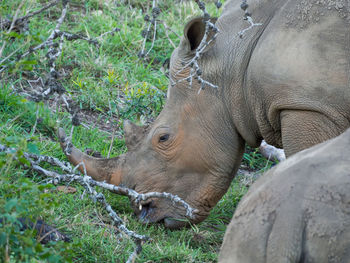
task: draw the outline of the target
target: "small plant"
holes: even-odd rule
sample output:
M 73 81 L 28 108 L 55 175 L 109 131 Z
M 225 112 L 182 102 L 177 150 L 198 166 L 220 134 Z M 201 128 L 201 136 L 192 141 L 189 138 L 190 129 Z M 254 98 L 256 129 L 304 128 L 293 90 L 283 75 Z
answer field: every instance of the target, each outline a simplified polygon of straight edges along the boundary
M 147 119 L 153 118 L 158 115 L 162 108 L 164 103 L 165 96 L 164 92 L 156 88 L 145 82 L 141 84 L 136 86 L 130 87 L 126 86 L 123 91 L 124 91 L 124 96 L 118 99 L 118 105 L 120 105 L 120 115 L 123 119 L 127 119 L 140 120 L 141 116 L 143 116 Z
M 70 243 L 56 242 L 50 242 L 44 246 L 40 243 L 35 230 L 29 228 L 24 230 L 19 218 L 25 218 L 35 223 L 39 218 L 38 216 L 45 216 L 45 211 L 49 211 L 58 204 L 52 197 L 49 190 L 52 189 L 53 185 L 40 185 L 24 177 L 20 177 L 16 180 L 11 177 L 0 176 L 0 194 L 2 198 L 0 200 L 0 262 L 32 262 L 32 260 L 43 260 L 47 262 L 71 262 L 74 255 L 73 247 Z M 9 168 L 12 172 L 16 172 L 10 168 L 12 162 L 4 163 L 4 157 L 8 160 L 13 160 L 13 156 L 5 156 L 3 153 L 0 159 L 2 162 L 1 169 L 2 173 L 5 169 L 9 175 Z M 21 150 L 12 154 L 17 157 L 19 162 L 23 163 L 23 159 L 21 159 Z
M 277 163 L 271 160 L 268 160 L 261 155 L 258 148 L 252 148 L 248 146 L 246 146 L 246 150 L 243 156 L 242 164 L 252 170 L 257 170 L 263 172 L 264 172 Z

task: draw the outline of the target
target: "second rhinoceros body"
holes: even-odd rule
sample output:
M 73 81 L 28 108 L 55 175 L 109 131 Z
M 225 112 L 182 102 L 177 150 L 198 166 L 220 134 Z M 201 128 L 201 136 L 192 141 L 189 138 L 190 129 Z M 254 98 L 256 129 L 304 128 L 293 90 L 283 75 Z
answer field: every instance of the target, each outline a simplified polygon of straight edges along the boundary
M 345 133 L 333 139 L 305 150 L 294 155 L 270 170 L 255 182 L 239 204 L 225 234 L 224 242 L 220 254 L 220 263 L 309 263 L 313 262 L 322 263 L 332 262 L 337 263 L 350 263 L 350 128 Z
M 178 48 L 174 50 L 170 63 L 170 77 L 176 85 L 169 86 L 168 97 L 165 107 L 151 127 L 139 127 L 129 122 L 124 123 L 126 145 L 129 151 L 124 155 L 110 159 L 90 158 L 74 148 L 68 158 L 74 164 L 84 162 L 89 175 L 98 180 L 103 180 L 115 184 L 122 184 L 142 193 L 153 191 L 176 193 L 199 211 L 193 223 L 199 222 L 206 218 L 210 210 L 225 193 L 240 164 L 245 143 L 256 148 L 263 139 L 275 146 L 284 148 L 287 156 L 338 135 L 350 126 L 350 32 L 349 1 L 277 0 L 249 0 L 249 10 L 254 21 L 262 24 L 245 32 L 241 39 L 237 33 L 249 25 L 244 19 L 239 0 L 232 0 L 227 3 L 223 12 L 216 22 L 219 32 L 216 39 L 208 45 L 198 62 L 202 72 L 201 78 L 217 86 L 217 90 L 208 86 L 198 94 L 200 86 L 194 79 L 191 89 L 186 81 L 177 81 L 189 77 L 191 67 L 182 68 L 196 55 L 196 49 L 204 36 L 205 28 L 202 18 L 193 19 L 185 26 L 184 35 Z M 175 228 L 183 225 L 184 212 L 163 198 L 143 205 L 143 211 L 137 213 L 143 221 L 150 222 L 164 221 L 167 227 Z

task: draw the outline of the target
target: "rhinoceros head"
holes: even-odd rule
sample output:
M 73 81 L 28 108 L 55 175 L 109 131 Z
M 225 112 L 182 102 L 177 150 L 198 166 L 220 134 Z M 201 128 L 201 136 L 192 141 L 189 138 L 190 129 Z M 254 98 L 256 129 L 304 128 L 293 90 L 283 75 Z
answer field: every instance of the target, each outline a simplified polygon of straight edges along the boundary
M 226 105 L 219 91 L 208 87 L 198 94 L 200 86 L 194 82 L 191 89 L 186 81 L 169 87 L 168 99 L 164 108 L 151 127 L 140 127 L 128 121 L 124 121 L 125 141 L 129 152 L 118 157 L 110 159 L 102 159 L 89 157 L 75 148 L 68 157 L 73 164 L 84 161 L 88 174 L 98 180 L 105 180 L 116 185 L 121 184 L 142 193 L 151 192 L 168 192 L 177 195 L 199 211 L 192 223 L 200 222 L 206 218 L 210 210 L 226 192 L 241 160 L 244 146 L 244 141 L 235 129 Z M 187 77 L 191 69 L 187 68 L 179 72 L 185 62 L 189 61 L 195 54 L 195 50 L 203 35 L 204 26 L 201 19 L 194 19 L 185 28 L 185 34 L 180 45 L 173 53 L 170 65 L 170 72 L 173 82 Z M 135 207 L 136 214 L 145 222 L 164 222 L 166 227 L 173 228 L 184 226 L 185 211 L 165 199 L 155 199 L 150 202 L 143 204 L 141 212 Z M 206 77 L 205 71 L 202 78 Z M 204 59 L 209 60 L 210 56 Z

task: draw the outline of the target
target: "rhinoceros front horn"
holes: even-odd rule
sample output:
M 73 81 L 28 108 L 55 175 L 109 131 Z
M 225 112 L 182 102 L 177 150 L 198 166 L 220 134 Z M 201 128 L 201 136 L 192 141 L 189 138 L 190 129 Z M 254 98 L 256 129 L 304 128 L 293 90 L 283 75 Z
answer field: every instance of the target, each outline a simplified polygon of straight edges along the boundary
M 58 132 L 58 136 L 60 141 L 61 148 L 68 158 L 71 163 L 75 166 L 83 163 L 85 167 L 86 173 L 94 179 L 98 181 L 105 181 L 112 184 L 116 185 L 120 185 L 122 175 L 120 167 L 124 157 L 122 156 L 111 158 L 96 158 L 88 155 L 84 153 L 78 149 L 74 147 L 62 128 L 59 128 Z M 84 174 L 84 168 L 81 164 L 78 169 Z

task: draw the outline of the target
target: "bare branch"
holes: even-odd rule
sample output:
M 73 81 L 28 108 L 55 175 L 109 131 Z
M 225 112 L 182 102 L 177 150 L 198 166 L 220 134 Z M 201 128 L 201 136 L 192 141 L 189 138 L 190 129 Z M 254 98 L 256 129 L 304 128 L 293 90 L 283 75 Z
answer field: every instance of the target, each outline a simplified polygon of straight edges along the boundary
M 103 33 L 99 36 L 95 38 L 99 40 L 101 39 L 107 35 L 114 35 L 115 33 L 120 31 L 120 28 L 118 27 L 114 28 L 113 30 L 106 32 Z
M 283 149 L 280 149 L 266 143 L 265 140 L 263 140 L 259 148 L 260 152 L 263 156 L 269 160 L 273 160 L 276 159 L 281 162 L 282 161 L 286 159 L 286 157 Z
M 22 59 L 34 52 L 38 50 L 43 49 L 47 47 L 49 48 L 47 55 L 49 58 L 50 69 L 51 75 L 57 73 L 55 69 L 54 61 L 58 58 L 62 51 L 63 43 L 64 38 L 69 41 L 77 40 L 79 39 L 84 40 L 99 47 L 99 43 L 97 39 L 101 39 L 105 35 L 114 33 L 119 31 L 119 28 L 114 28 L 112 31 L 104 33 L 95 39 L 89 38 L 80 34 L 76 34 L 60 30 L 61 25 L 62 25 L 66 15 L 68 7 L 68 1 L 62 0 L 63 6 L 60 18 L 57 21 L 56 27 L 45 41 L 37 45 L 38 46 L 31 47 L 25 52 L 17 57 L 17 61 Z M 32 16 L 47 9 L 52 6 L 57 4 L 58 1 L 54 1 L 49 4 L 45 6 L 41 9 L 35 12 L 29 14 L 21 19 L 27 19 Z M 0 65 L 1 64 L 18 52 L 12 52 L 11 54 L 1 61 Z M 52 89 L 48 89 L 44 96 L 52 93 Z M 5 66 L 1 66 L 0 73 L 7 67 Z M 59 38 L 58 44 L 53 40 Z
M 60 33 L 60 28 L 63 22 L 67 12 L 68 6 L 68 1 L 62 0 L 63 4 L 63 7 L 62 12 L 60 17 L 57 21 L 56 27 L 55 28 L 46 40 L 42 43 L 34 47 L 30 47 L 29 50 L 24 53 L 17 58 L 18 61 L 22 59 L 32 53 L 37 50 L 42 49 L 46 47 L 50 47 L 54 46 L 54 44 L 53 40 L 58 37 L 62 35 L 58 34 Z M 4 66 L 3 65 L 1 71 L 3 71 L 6 67 Z M 13 23 L 15 20 L 14 18 Z M 1 56 L 1 51 L 0 54 Z
M 135 249 L 130 255 L 127 262 L 133 262 L 137 256 L 142 250 L 142 243 L 151 240 L 148 236 L 138 234 L 128 229 L 122 220 L 107 201 L 105 197 L 102 193 L 95 190 L 95 187 L 98 186 L 102 188 L 118 194 L 128 196 L 136 205 L 140 205 L 142 208 L 141 201 L 146 201 L 151 198 L 166 198 L 170 200 L 175 204 L 183 206 L 186 210 L 186 216 L 189 218 L 194 219 L 198 210 L 194 209 L 183 200 L 176 195 L 168 193 L 151 192 L 145 194 L 141 194 L 129 188 L 116 186 L 105 182 L 99 182 L 94 180 L 86 174 L 86 170 L 84 169 L 84 177 L 75 173 L 77 167 L 81 165 L 85 168 L 84 163 L 81 163 L 76 167 L 72 168 L 68 162 L 63 162 L 56 158 L 48 156 L 37 155 L 24 152 L 23 156 L 30 164 L 30 168 L 47 177 L 48 177 L 47 183 L 57 184 L 61 182 L 69 182 L 67 183 L 76 182 L 83 186 L 93 201 L 101 203 L 108 213 L 117 228 L 129 237 L 135 242 Z M 67 174 L 59 174 L 58 172 L 45 169 L 39 165 L 42 162 L 46 162 L 54 166 L 61 168 Z M 3 152 L 11 154 L 16 154 L 16 148 L 10 148 L 0 144 L 0 152 Z M 70 147 L 72 147 L 71 143 L 67 143 Z M 66 151 L 69 151 L 68 146 Z
M 32 17 L 43 12 L 44 11 L 52 7 L 53 6 L 57 5 L 57 3 L 61 0 L 55 0 L 47 4 L 40 9 L 36 11 L 31 12 L 26 15 L 19 18 L 14 17 L 12 21 L 9 20 L 4 22 L 2 26 L 4 27 L 2 28 L 8 28 L 13 22 L 14 26 L 15 24 L 19 24 L 26 20 L 27 20 Z
M 154 47 L 154 43 L 156 38 L 157 26 L 157 20 L 154 20 L 153 27 L 153 37 L 151 46 L 145 55 L 145 56 L 149 56 L 148 55 L 153 48 Z
M 35 132 L 38 121 L 39 115 L 39 107 L 36 103 L 36 109 L 37 107 L 36 112 L 36 117 L 34 125 L 31 132 L 31 136 L 33 136 Z
M 160 12 L 159 6 L 158 8 L 157 5 L 157 0 L 153 0 L 152 5 L 152 18 L 150 18 L 147 14 L 144 18 L 145 21 L 148 22 L 147 30 L 143 30 L 142 33 L 142 35 L 144 38 L 141 51 L 138 53 L 139 58 L 145 58 L 150 52 L 153 48 L 156 34 L 157 26 L 156 28 L 157 22 L 157 17 L 159 16 Z M 146 52 L 145 51 L 146 44 L 149 34 L 150 34 L 152 25 L 153 25 L 153 37 L 150 49 Z
M 239 32 L 238 33 L 239 37 L 242 38 L 243 38 L 244 33 L 249 30 L 253 28 L 253 27 L 260 26 L 263 24 L 261 23 L 254 23 L 252 17 L 251 19 L 251 15 L 248 11 L 249 4 L 248 6 L 247 1 L 248 0 L 242 0 L 241 6 L 240 6 L 242 10 L 243 10 L 245 14 L 244 15 L 244 20 L 247 20 L 248 24 L 249 22 L 249 27 L 244 29 Z
M 201 76 L 202 75 L 202 71 L 199 66 L 198 62 L 205 50 L 216 38 L 218 33 L 219 33 L 219 29 L 211 22 L 211 18 L 209 14 L 206 9 L 204 2 L 199 0 L 195 0 L 198 6 L 203 12 L 203 18 L 205 25 L 205 30 L 204 35 L 200 43 L 195 52 L 195 56 L 187 63 L 185 63 L 181 69 L 175 73 L 175 77 L 184 70 L 189 67 L 191 68 L 189 76 L 185 78 L 175 81 L 170 78 L 171 85 L 173 86 L 177 84 L 186 80 L 189 84 L 189 88 L 192 88 L 193 80 L 194 78 L 200 85 L 200 89 L 198 90 L 198 94 L 207 86 L 214 88 L 218 88 L 218 86 L 213 84 L 208 81 L 204 80 Z M 217 1 L 216 4 L 217 8 L 221 8 L 221 3 Z M 210 33 L 214 34 L 209 38 Z
M 174 48 L 176 48 L 176 46 L 170 38 L 168 32 L 168 28 L 165 23 L 164 21 L 163 24 L 165 29 L 165 33 L 167 38 L 169 42 L 173 47 Z
M 8 55 L 3 59 L 0 61 L 0 66 L 2 64 L 15 54 L 23 47 L 21 46 L 15 50 Z
M 21 2 L 18 7 L 15 13 L 14 18 L 10 24 L 9 30 L 7 32 L 8 35 L 12 30 L 15 24 L 18 14 L 24 3 L 24 1 L 21 1 Z M 7 42 L 8 41 L 4 41 L 2 46 L 0 50 L 0 59 L 2 56 L 2 54 Z
M 253 28 L 253 27 L 260 26 L 263 24 L 261 23 L 254 23 L 252 18 L 249 16 L 247 16 L 245 20 L 247 20 L 250 25 L 248 25 L 250 26 L 244 29 L 239 32 L 238 33 L 239 37 L 242 38 L 245 32 Z
M 112 133 L 112 137 L 109 149 L 108 151 L 107 158 L 110 158 L 110 154 L 112 150 L 113 144 L 114 142 L 117 129 L 118 128 L 115 128 Z
M 186 216 L 190 219 L 195 219 L 195 214 L 198 212 L 197 209 L 193 209 L 192 207 L 179 197 L 175 195 L 168 193 L 150 192 L 145 194 L 141 194 L 131 189 L 124 187 L 114 185 L 103 182 L 96 181 L 91 178 L 90 177 L 89 181 L 91 185 L 98 186 L 108 190 L 114 193 L 127 196 L 131 198 L 131 199 L 137 206 L 141 205 L 141 201 L 146 201 L 151 198 L 165 198 L 171 200 L 175 204 L 183 206 L 186 210 Z M 64 140 L 64 144 L 66 144 L 66 149 L 65 147 L 64 152 L 67 156 L 71 153 L 73 145 L 70 140 L 67 136 Z
M 179 38 L 181 37 L 170 27 L 164 22 L 166 21 L 160 20 L 159 20 L 164 26 L 165 29 L 170 31 L 174 34 Z
M 141 241 L 137 240 L 135 241 L 135 245 L 136 245 L 134 250 L 132 254 L 131 253 L 126 263 L 134 263 L 136 259 L 137 256 L 141 253 L 142 249 L 142 245 Z
M 133 239 L 135 243 L 135 248 L 134 252 L 130 255 L 129 259 L 134 259 L 142 250 L 141 243 L 151 240 L 148 236 L 138 234 L 128 229 L 125 225 L 123 221 L 112 208 L 110 204 L 106 201 L 105 197 L 101 192 L 97 192 L 94 187 L 98 184 L 90 177 L 86 175 L 82 176 L 74 173 L 74 168 L 67 164 L 62 162 L 55 158 L 46 156 L 40 156 L 33 154 L 23 153 L 23 157 L 30 162 L 30 168 L 51 179 L 48 183 L 58 184 L 60 182 L 76 182 L 83 186 L 86 190 L 90 196 L 93 201 L 101 203 L 108 213 L 117 228 L 129 237 Z M 68 174 L 60 174 L 54 171 L 50 171 L 41 167 L 39 163 L 43 161 L 46 161 L 53 165 L 61 168 L 65 171 L 71 172 Z M 16 149 L 7 147 L 0 144 L 0 152 L 4 152 L 12 154 L 16 152 Z

